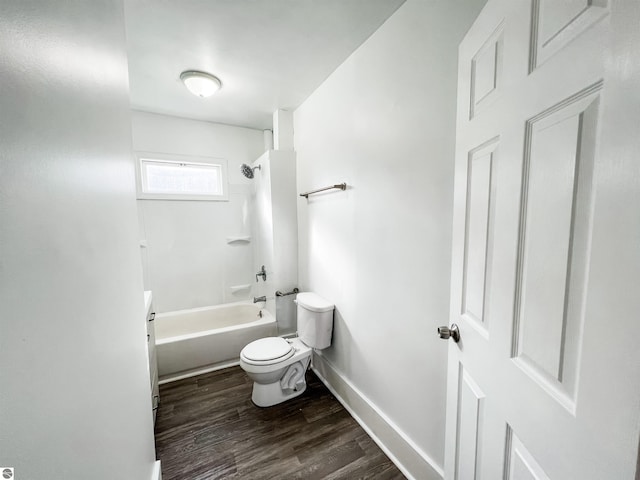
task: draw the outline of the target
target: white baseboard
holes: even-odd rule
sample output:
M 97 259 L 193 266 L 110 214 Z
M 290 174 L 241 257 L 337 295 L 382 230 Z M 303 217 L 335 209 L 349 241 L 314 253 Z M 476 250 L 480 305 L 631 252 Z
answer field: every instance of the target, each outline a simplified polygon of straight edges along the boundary
M 313 356 L 313 363 L 312 368 L 318 377 L 359 424 L 409 480 L 443 480 L 444 473 L 441 467 L 423 451 L 393 422 L 374 404 L 335 368 L 326 358 L 316 352 Z
M 161 469 L 161 464 L 160 460 L 158 460 L 154 463 L 151 478 L 151 480 L 162 480 Z

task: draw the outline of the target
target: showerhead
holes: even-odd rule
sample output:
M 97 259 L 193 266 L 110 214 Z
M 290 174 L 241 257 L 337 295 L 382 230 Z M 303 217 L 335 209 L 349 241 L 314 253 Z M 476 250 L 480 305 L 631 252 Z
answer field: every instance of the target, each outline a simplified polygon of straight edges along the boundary
M 254 167 L 253 168 L 246 164 L 242 164 L 241 167 L 241 171 L 243 175 L 247 178 L 251 179 L 254 178 L 254 173 L 255 169 L 261 170 L 261 165 Z

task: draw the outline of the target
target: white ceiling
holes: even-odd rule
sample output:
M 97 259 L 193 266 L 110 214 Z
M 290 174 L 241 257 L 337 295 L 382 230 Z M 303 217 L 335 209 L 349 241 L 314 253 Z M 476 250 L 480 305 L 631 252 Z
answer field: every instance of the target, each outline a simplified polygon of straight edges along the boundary
M 406 0 L 127 0 L 125 4 L 132 108 L 147 111 L 260 129 L 272 128 L 272 113 L 278 109 L 295 109 Z M 201 99 L 190 94 L 178 78 L 183 70 L 203 70 L 218 76 L 224 87 L 213 97 Z

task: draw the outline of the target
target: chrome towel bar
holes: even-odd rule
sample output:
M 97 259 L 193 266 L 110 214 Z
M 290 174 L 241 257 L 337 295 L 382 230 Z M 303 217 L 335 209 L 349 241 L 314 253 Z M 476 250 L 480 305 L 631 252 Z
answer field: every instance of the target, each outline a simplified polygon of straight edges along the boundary
M 299 195 L 306 198 L 310 195 L 328 190 L 335 189 L 346 190 L 348 184 L 344 183 L 340 183 L 342 184 L 337 184 L 330 186 L 311 191 L 303 193 Z
M 283 293 L 283 292 L 280 291 L 276 291 L 275 295 L 278 297 L 280 297 L 295 294 L 299 293 L 299 289 L 297 287 L 292 290 L 293 291 Z

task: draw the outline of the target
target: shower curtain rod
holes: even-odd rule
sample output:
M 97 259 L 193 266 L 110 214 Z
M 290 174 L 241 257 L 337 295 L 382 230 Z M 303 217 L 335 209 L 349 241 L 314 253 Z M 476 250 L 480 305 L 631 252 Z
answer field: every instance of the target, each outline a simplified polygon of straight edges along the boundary
M 345 183 L 340 183 L 342 184 L 337 184 L 330 186 L 311 191 L 303 193 L 299 195 L 308 199 L 308 196 L 317 193 L 332 189 L 335 189 L 346 190 L 347 184 Z

